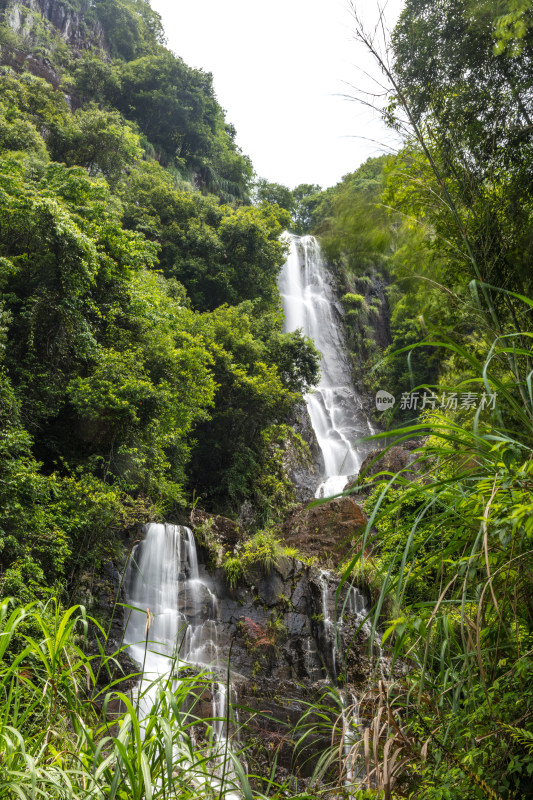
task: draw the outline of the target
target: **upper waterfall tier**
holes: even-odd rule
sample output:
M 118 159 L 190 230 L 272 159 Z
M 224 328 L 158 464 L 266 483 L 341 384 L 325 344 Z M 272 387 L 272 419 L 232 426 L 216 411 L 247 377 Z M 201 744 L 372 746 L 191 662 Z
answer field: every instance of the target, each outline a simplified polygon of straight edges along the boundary
M 321 377 L 318 385 L 305 399 L 311 420 L 323 457 L 324 469 L 323 480 L 317 491 L 317 496 L 326 496 L 340 492 L 351 475 L 358 472 L 366 451 L 356 445 L 357 440 L 372 433 L 372 429 L 363 411 L 360 397 L 354 387 L 343 332 L 343 323 L 333 285 L 332 277 L 326 267 L 316 238 L 311 236 L 298 237 L 291 234 L 286 234 L 291 249 L 279 279 L 279 286 L 285 314 L 285 332 L 302 329 L 304 334 L 311 338 L 321 353 Z

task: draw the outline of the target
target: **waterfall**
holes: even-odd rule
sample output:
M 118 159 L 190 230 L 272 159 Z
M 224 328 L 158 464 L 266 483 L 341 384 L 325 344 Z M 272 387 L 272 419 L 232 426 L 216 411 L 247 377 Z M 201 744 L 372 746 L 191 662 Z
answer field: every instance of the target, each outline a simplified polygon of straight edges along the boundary
M 317 240 L 311 236 L 299 237 L 286 233 L 290 251 L 278 282 L 285 315 L 285 332 L 299 329 L 313 341 L 321 354 L 321 377 L 318 385 L 305 399 L 310 419 L 322 456 L 322 480 L 316 491 L 316 497 L 327 497 L 341 492 L 351 476 L 358 472 L 366 452 L 364 446 L 357 447 L 357 441 L 375 432 L 363 411 L 361 399 L 352 382 L 350 364 L 343 332 L 342 316 L 335 293 L 333 279 L 323 260 Z M 319 574 L 324 642 L 329 658 L 330 681 L 337 683 L 338 658 L 346 612 L 350 614 L 355 623 L 368 637 L 371 633 L 371 624 L 366 618 L 369 614 L 365 599 L 357 587 L 351 586 L 336 619 L 331 614 L 332 597 L 330 593 L 328 572 L 322 569 Z M 342 720 L 347 792 L 360 785 L 364 771 L 354 754 L 360 735 L 360 724 L 357 698 L 341 688 L 338 693 L 342 703 L 341 716 Z M 383 660 L 380 646 L 378 643 L 380 668 Z
M 144 527 L 144 538 L 134 549 L 125 577 L 125 591 L 127 604 L 133 607 L 127 620 L 124 638 L 133 659 L 143 667 L 143 680 L 151 681 L 160 676 L 171 675 L 178 681 L 179 666 L 197 666 L 212 673 L 211 695 L 213 740 L 215 745 L 210 754 L 217 768 L 225 758 L 226 728 L 226 685 L 218 679 L 223 667 L 217 636 L 218 600 L 207 579 L 200 577 L 195 539 L 191 530 L 185 526 L 152 523 Z M 153 691 L 149 689 L 140 704 L 141 717 L 149 712 L 155 698 Z M 239 794 L 225 791 L 223 796 L 228 800 L 238 800 Z M 233 768 L 226 766 L 226 776 L 233 780 Z M 215 776 L 212 782 L 219 794 L 220 783 Z
M 145 527 L 145 538 L 135 547 L 126 577 L 126 593 L 128 604 L 142 610 L 132 610 L 125 632 L 125 643 L 129 645 L 131 656 L 139 663 L 145 663 L 145 671 L 158 674 L 168 673 L 175 655 L 182 662 L 216 670 L 219 665 L 216 618 L 218 601 L 207 582 L 199 577 L 198 562 L 194 537 L 190 529 L 182 526 L 152 523 Z M 150 613 L 150 628 L 148 634 L 148 645 L 145 649 L 147 614 L 147 608 Z
M 322 355 L 320 383 L 305 399 L 311 421 L 323 458 L 323 477 L 315 496 L 327 496 L 341 492 L 350 477 L 357 473 L 366 454 L 363 448 L 356 449 L 357 440 L 374 432 L 363 411 L 361 400 L 351 380 L 351 369 L 343 333 L 342 319 L 334 289 L 332 277 L 325 264 L 316 237 L 285 234 L 290 247 L 290 252 L 279 278 L 279 288 L 283 302 L 286 333 L 301 328 L 303 333 L 312 339 Z
M 132 607 L 125 631 L 125 640 L 131 655 L 144 669 L 143 679 L 169 674 L 175 682 L 180 680 L 180 666 L 196 666 L 212 675 L 211 698 L 212 733 L 209 758 L 219 765 L 222 752 L 225 760 L 229 736 L 225 723 L 226 711 L 235 692 L 219 680 L 223 666 L 218 637 L 218 598 L 203 568 L 199 568 L 195 539 L 190 528 L 168 524 L 150 524 L 145 526 L 143 539 L 134 551 L 124 580 L 127 604 Z M 363 412 L 361 400 L 352 383 L 350 363 L 343 335 L 342 317 L 335 294 L 333 280 L 324 263 L 317 240 L 312 236 L 298 237 L 286 233 L 291 251 L 278 281 L 285 312 L 285 331 L 300 329 L 313 340 L 322 354 L 319 386 L 305 397 L 311 421 L 322 455 L 322 477 L 316 496 L 327 496 L 341 492 L 348 479 L 359 470 L 365 452 L 356 442 L 373 431 Z M 358 589 L 349 586 L 340 614 L 331 613 L 336 606 L 330 572 L 321 569 L 319 579 L 326 668 L 332 683 L 339 685 L 338 668 L 342 659 L 342 635 L 347 615 L 369 636 L 371 628 L 365 599 Z M 358 785 L 360 774 L 355 751 L 360 733 L 357 698 L 338 686 L 342 703 L 343 745 L 346 762 L 347 785 Z M 304 655 L 306 670 L 314 671 L 310 637 Z M 147 713 L 153 698 L 148 691 L 140 712 Z M 224 792 L 225 800 L 238 800 L 240 793 Z M 215 776 L 213 785 L 219 794 L 220 783 Z M 224 773 L 232 779 L 236 774 L 227 768 Z

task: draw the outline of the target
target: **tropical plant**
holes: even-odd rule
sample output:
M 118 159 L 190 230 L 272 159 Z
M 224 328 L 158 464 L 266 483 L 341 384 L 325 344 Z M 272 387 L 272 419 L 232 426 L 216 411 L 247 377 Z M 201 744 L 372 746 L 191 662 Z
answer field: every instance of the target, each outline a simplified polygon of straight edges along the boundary
M 123 649 L 106 655 L 106 632 L 77 605 L 64 612 L 57 604 L 16 606 L 7 598 L 0 603 L 0 737 L 2 756 L 0 763 L 0 794 L 7 800 L 32 800 L 36 798 L 79 799 L 99 796 L 118 800 L 155 800 L 172 797 L 199 798 L 225 797 L 232 792 L 252 800 L 251 788 L 234 745 L 214 746 L 214 724 L 229 724 L 231 709 L 226 719 L 199 719 L 196 710 L 200 698 L 214 677 L 205 671 L 174 680 L 171 675 L 138 683 L 141 674 L 124 672 Z M 99 647 L 93 655 L 86 654 L 87 633 Z M 147 619 L 146 641 L 150 647 L 149 624 Z M 202 744 L 197 738 L 202 730 Z
M 413 481 L 413 473 L 379 474 L 370 481 L 376 488 L 368 503 L 370 514 L 367 529 L 345 579 L 361 558 L 360 552 L 371 544 L 382 585 L 375 607 L 373 629 L 378 629 L 387 602 L 387 628 L 382 638 L 392 649 L 393 657 L 410 667 L 406 676 L 388 688 L 384 706 L 389 722 L 383 729 L 376 716 L 374 735 L 381 737 L 381 746 L 374 752 L 374 770 L 390 777 L 386 762 L 398 748 L 398 779 L 410 782 L 414 797 L 445 798 L 448 786 L 465 797 L 526 796 L 533 763 L 516 730 L 532 725 L 533 709 L 531 638 L 533 611 L 528 595 L 531 570 L 531 490 L 533 434 L 533 399 L 530 354 L 520 343 L 533 337 L 532 332 L 524 331 L 497 336 L 483 362 L 455 342 L 435 340 L 434 345 L 445 348 L 470 365 L 469 378 L 456 386 L 459 392 L 475 385 L 495 400 L 493 412 L 428 413 L 419 423 L 386 433 L 397 443 L 415 436 L 430 436 L 418 450 L 419 477 Z M 533 308 L 533 302 L 521 297 L 526 309 Z

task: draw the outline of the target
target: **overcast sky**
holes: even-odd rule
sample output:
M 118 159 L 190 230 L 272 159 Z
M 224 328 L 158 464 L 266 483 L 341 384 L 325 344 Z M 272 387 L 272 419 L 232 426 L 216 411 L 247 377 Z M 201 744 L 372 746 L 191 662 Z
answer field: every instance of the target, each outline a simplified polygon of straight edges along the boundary
M 352 171 L 370 155 L 377 155 L 393 143 L 391 136 L 374 113 L 340 96 L 351 91 L 350 86 L 368 82 L 360 68 L 377 73 L 372 62 L 353 38 L 353 20 L 348 0 L 267 0 L 152 0 L 152 5 L 162 16 L 169 47 L 189 65 L 212 72 L 217 97 L 237 131 L 237 141 L 243 152 L 250 156 L 258 176 L 293 187 L 301 183 L 317 183 L 324 188 L 335 184 L 346 173 Z M 369 25 L 378 17 L 378 0 L 366 0 L 360 9 Z M 386 11 L 387 23 L 392 28 L 402 6 L 402 0 L 389 0 Z

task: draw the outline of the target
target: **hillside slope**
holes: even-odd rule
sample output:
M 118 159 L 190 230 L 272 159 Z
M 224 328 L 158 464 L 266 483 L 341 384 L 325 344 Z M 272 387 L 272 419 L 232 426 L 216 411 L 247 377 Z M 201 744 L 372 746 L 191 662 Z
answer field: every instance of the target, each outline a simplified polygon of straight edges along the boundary
M 115 534 L 128 525 L 178 511 L 194 491 L 208 507 L 235 514 L 246 499 L 252 503 L 256 525 L 276 516 L 293 497 L 280 453 L 289 433 L 284 421 L 318 371 L 313 347 L 298 334 L 282 335 L 276 277 L 285 255 L 279 237 L 288 216 L 276 206 L 246 204 L 252 173 L 250 162 L 240 152 L 213 91 L 211 76 L 188 66 L 164 47 L 160 17 L 143 0 L 105 0 L 95 3 L 33 0 L 26 6 L 12 1 L 0 4 L 0 165 L 1 441 L 0 591 L 26 599 L 72 589 L 83 565 L 96 565 L 115 547 Z

